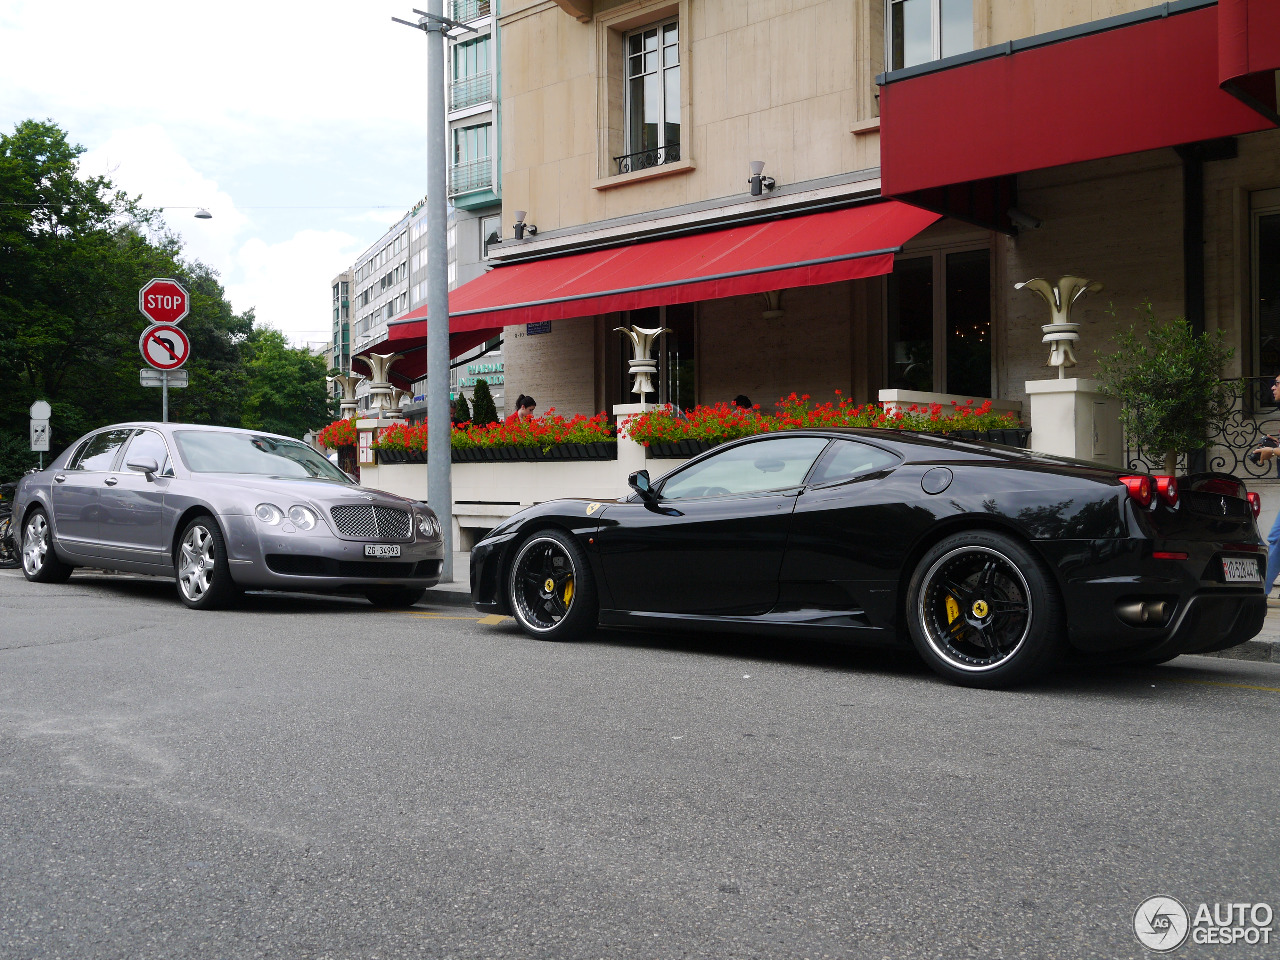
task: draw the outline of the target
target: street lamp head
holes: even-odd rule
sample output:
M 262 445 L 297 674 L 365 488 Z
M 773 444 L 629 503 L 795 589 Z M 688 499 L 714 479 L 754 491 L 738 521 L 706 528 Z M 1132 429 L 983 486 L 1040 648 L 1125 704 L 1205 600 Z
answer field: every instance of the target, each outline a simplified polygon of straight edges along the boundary
M 212 219 L 212 215 L 206 208 L 201 208 L 193 215 L 198 219 Z

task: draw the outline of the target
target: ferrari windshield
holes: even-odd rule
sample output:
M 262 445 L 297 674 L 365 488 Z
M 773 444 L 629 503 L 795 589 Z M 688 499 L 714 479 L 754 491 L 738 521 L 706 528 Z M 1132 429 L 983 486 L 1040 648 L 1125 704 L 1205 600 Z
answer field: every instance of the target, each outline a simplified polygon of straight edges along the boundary
M 184 462 L 192 472 L 241 474 L 293 478 L 318 478 L 351 484 L 350 478 L 312 448 L 300 442 L 269 436 L 235 432 L 201 431 L 176 431 L 175 436 Z

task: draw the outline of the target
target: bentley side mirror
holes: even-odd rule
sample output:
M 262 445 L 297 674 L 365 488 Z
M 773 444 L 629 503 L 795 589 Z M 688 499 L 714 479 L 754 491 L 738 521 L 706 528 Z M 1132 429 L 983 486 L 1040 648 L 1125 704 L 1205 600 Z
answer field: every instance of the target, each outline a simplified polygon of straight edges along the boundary
M 652 488 L 650 478 L 647 470 L 641 470 L 628 475 L 628 484 L 647 504 L 654 504 L 658 503 L 658 497 Z
M 144 473 L 148 481 L 153 481 L 155 473 L 159 471 L 159 465 L 154 459 L 148 458 L 129 459 L 125 465 L 131 470 Z

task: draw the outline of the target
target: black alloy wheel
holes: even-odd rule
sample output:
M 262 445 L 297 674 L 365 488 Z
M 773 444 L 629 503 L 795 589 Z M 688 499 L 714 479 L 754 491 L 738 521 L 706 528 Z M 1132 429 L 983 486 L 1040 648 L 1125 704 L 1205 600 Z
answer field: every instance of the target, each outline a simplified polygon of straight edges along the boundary
M 596 628 L 598 611 L 596 592 L 590 568 L 583 552 L 571 536 L 558 530 L 542 530 L 530 535 L 518 547 L 510 569 L 508 588 L 511 609 L 523 629 L 532 636 L 547 640 L 568 640 L 580 638 Z
M 36 508 L 28 515 L 24 525 L 21 544 L 23 573 L 29 581 L 45 583 L 63 583 L 70 577 L 73 567 L 57 558 L 53 541 L 52 528 L 43 508 Z
M 922 558 L 911 580 L 907 595 L 908 626 L 917 650 L 935 671 L 956 682 L 973 686 L 1002 687 L 1024 682 L 1043 672 L 1056 660 L 1064 645 L 1065 617 L 1061 599 L 1041 561 L 1024 545 L 1008 535 L 987 531 L 973 531 L 952 535 L 939 542 Z

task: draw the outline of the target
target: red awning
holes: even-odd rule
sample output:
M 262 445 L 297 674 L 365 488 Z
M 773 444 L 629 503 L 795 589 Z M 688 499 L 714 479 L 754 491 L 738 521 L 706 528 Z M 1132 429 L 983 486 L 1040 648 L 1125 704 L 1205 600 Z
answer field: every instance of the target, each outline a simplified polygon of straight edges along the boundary
M 1219 80 L 1222 88 L 1274 122 L 1280 122 L 1280 4 L 1273 0 L 1220 0 L 1218 8 L 1218 42 Z
M 881 89 L 881 158 L 883 194 L 899 196 L 950 185 L 982 181 L 1015 173 L 1269 129 L 1274 124 L 1219 87 L 1218 10 L 1216 4 L 1147 19 L 1062 40 L 1051 35 L 1012 43 L 1005 53 L 887 81 Z M 1257 8 L 1277 6 L 1270 0 L 1249 5 Z M 1249 38 L 1256 31 L 1250 19 Z
M 506 325 L 592 316 L 603 313 L 734 296 L 876 276 L 892 272 L 894 255 L 904 243 L 938 219 L 940 215 L 895 201 L 877 201 L 856 206 L 498 267 L 450 293 L 451 352 L 454 356 L 496 334 Z M 361 353 L 412 353 L 393 367 L 399 378 L 419 378 L 425 370 L 426 310 L 423 306 L 389 325 L 388 338 Z

